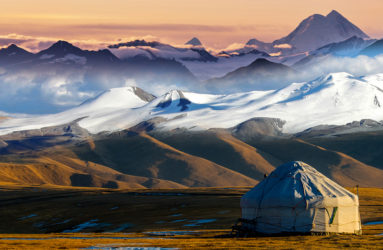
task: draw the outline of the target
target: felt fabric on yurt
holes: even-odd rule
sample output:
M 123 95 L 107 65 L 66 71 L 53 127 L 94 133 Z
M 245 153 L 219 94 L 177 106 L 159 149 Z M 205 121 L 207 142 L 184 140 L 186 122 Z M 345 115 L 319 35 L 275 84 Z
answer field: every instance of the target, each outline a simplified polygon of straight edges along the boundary
M 267 234 L 290 233 L 342 233 L 361 234 L 361 228 L 358 196 L 350 192 L 325 176 L 312 167 L 305 163 L 296 161 L 284 164 L 275 169 L 270 175 L 248 192 L 241 198 L 242 218 L 249 222 L 241 225 L 250 231 Z

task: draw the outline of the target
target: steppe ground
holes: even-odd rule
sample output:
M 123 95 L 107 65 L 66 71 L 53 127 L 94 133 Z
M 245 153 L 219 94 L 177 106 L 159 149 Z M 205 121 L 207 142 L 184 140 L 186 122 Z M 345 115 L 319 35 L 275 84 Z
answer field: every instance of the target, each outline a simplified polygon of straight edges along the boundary
M 295 236 L 236 238 L 229 237 L 230 229 L 241 213 L 239 205 L 240 197 L 250 188 L 194 188 L 179 190 L 150 189 L 123 190 L 88 188 L 64 188 L 56 186 L 25 186 L 11 185 L 4 183 L 0 188 L 0 249 L 76 249 L 80 248 L 97 249 L 151 247 L 193 249 L 200 248 L 216 249 L 267 248 L 287 249 L 300 248 L 352 248 L 383 249 L 383 224 L 363 225 L 363 235 Z M 363 224 L 376 221 L 383 221 L 383 189 L 359 188 L 360 211 Z M 349 191 L 356 192 L 354 187 Z

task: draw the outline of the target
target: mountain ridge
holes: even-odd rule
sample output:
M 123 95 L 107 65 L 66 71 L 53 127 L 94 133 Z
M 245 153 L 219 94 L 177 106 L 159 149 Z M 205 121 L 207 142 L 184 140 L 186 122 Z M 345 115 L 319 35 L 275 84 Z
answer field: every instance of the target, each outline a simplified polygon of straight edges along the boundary
M 66 124 L 79 119 L 78 125 L 92 133 L 111 132 L 123 130 L 153 119 L 157 119 L 155 130 L 169 131 L 174 129 L 197 130 L 206 130 L 216 128 L 230 128 L 248 120 L 258 117 L 278 118 L 285 122 L 282 129 L 283 133 L 297 133 L 309 128 L 324 124 L 337 125 L 343 125 L 350 122 L 368 119 L 379 121 L 383 119 L 381 112 L 383 100 L 383 77 L 379 74 L 359 78 L 347 73 L 328 74 L 311 81 L 299 83 L 293 83 L 276 90 L 254 91 L 225 95 L 200 94 L 191 92 L 176 90 L 170 91 L 148 102 L 143 100 L 135 94 L 133 89 L 128 87 L 109 91 L 107 100 L 117 101 L 117 106 L 109 106 L 96 98 L 85 105 L 53 115 L 16 117 L 0 121 L 0 134 L 8 134 L 12 132 Z M 302 113 L 306 114 L 303 122 L 299 118 Z M 352 98 L 357 98 L 361 102 L 355 103 Z M 127 97 L 120 97 L 122 93 L 127 93 Z

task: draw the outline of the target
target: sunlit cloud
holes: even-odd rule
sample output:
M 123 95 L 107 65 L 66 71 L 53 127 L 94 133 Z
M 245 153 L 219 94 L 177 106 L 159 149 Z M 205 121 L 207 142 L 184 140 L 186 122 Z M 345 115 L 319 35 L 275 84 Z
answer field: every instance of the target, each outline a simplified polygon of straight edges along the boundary
M 268 54 L 271 56 L 279 56 L 283 53 L 280 51 L 279 52 L 271 53 Z
M 231 44 L 224 49 L 224 51 L 230 51 L 240 49 L 244 47 L 246 45 L 243 43 L 233 43 Z
M 293 47 L 289 44 L 285 44 L 287 43 L 283 44 L 280 44 L 274 45 L 274 48 L 285 49 L 290 49 Z

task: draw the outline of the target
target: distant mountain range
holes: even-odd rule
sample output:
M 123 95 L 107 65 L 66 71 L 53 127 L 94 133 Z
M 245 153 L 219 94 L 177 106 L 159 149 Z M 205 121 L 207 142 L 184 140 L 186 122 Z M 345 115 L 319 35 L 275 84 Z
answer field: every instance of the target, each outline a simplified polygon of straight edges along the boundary
M 273 89 L 283 87 L 294 81 L 307 81 L 331 72 L 320 69 L 329 60 L 340 57 L 354 58 L 360 55 L 376 56 L 383 53 L 381 42 L 369 39 L 367 35 L 335 10 L 325 16 L 315 14 L 302 21 L 295 30 L 285 37 L 270 43 L 266 43 L 252 38 L 241 48 L 217 52 L 208 50 L 196 36 L 182 45 L 171 45 L 156 41 L 134 40 L 111 45 L 106 49 L 95 51 L 83 50 L 65 41 L 58 41 L 50 47 L 37 53 L 31 53 L 14 45 L 0 49 L 0 110 L 13 113 L 54 113 L 73 107 L 109 88 L 133 85 L 157 94 L 162 94 L 164 89 L 168 90 L 175 88 L 219 94 L 224 94 L 242 91 Z M 345 63 L 343 68 L 337 71 L 348 71 L 347 67 L 358 68 Z M 284 68 L 284 73 L 274 71 L 276 67 Z M 267 59 L 267 66 L 261 66 L 260 62 L 266 63 L 266 61 L 257 59 Z M 365 67 L 366 72 L 372 67 Z
M 191 47 L 176 47 L 168 44 L 164 44 L 156 41 L 152 42 L 148 42 L 144 40 L 137 40 L 108 46 L 108 48 L 122 59 L 132 58 L 139 57 L 144 57 L 150 59 L 162 58 L 179 60 L 180 61 L 200 61 L 204 62 L 215 61 L 218 59 L 212 55 L 203 48 L 201 42 L 197 38 L 193 38 L 185 44 L 187 45 L 191 45 Z
M 128 80 L 132 83 L 138 82 L 152 86 L 156 80 L 161 79 L 161 84 L 173 84 L 178 81 L 188 85 L 197 80 L 188 69 L 180 63 L 172 59 L 135 57 L 124 60 L 117 57 L 109 50 L 89 51 L 81 49 L 65 41 L 59 41 L 50 47 L 35 54 L 26 51 L 14 45 L 0 50 L 0 65 L 2 69 L 0 73 L 0 89 L 2 89 L 0 96 L 0 108 L 9 112 L 48 113 L 59 111 L 78 104 L 88 97 L 96 94 L 112 86 L 124 86 Z M 9 95 L 6 88 L 7 84 L 11 84 L 15 96 Z M 16 88 L 21 84 L 20 88 Z
M 263 58 L 259 58 L 247 66 L 241 67 L 229 73 L 222 77 L 212 79 L 207 82 L 207 86 L 210 88 L 233 90 L 237 86 L 241 86 L 236 91 L 247 90 L 247 91 L 254 90 L 273 90 L 281 88 L 285 86 L 295 79 L 298 72 L 287 66 L 282 64 L 271 62 Z

